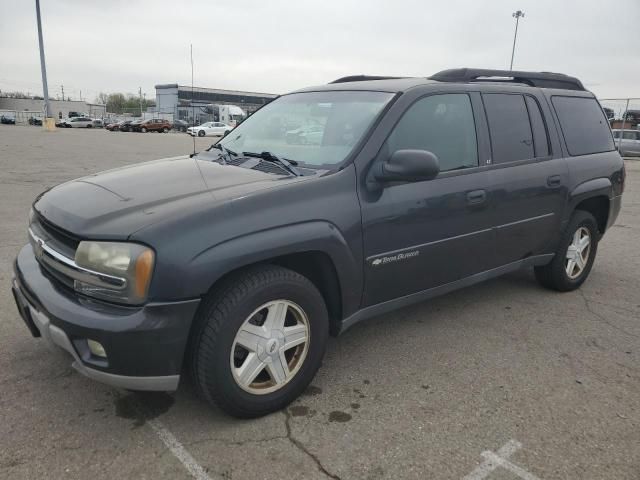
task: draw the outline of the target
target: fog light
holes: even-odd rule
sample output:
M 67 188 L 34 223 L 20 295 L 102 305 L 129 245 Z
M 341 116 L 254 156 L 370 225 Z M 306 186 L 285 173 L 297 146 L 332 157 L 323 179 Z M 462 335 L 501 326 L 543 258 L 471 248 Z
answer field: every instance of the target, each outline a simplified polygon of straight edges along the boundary
M 102 358 L 106 358 L 108 356 L 107 355 L 104 348 L 99 342 L 89 339 L 88 338 L 87 342 L 90 352 L 94 355 Z

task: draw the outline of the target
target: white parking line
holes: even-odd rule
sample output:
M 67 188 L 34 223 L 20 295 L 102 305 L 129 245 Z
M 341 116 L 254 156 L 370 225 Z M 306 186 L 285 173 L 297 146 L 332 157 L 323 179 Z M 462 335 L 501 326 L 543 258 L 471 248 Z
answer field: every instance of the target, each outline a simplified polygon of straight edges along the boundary
M 197 480 L 212 480 L 202 466 L 197 463 L 197 462 L 173 434 L 158 420 L 147 420 L 147 422 L 165 445 L 171 452 L 183 465 L 190 474 Z
M 499 467 L 505 468 L 524 480 L 541 480 L 527 471 L 509 461 L 508 458 L 519 449 L 523 446 L 517 440 L 510 440 L 495 453 L 491 451 L 485 451 L 481 453 L 485 460 L 472 472 L 463 478 L 463 480 L 483 480 L 490 474 Z

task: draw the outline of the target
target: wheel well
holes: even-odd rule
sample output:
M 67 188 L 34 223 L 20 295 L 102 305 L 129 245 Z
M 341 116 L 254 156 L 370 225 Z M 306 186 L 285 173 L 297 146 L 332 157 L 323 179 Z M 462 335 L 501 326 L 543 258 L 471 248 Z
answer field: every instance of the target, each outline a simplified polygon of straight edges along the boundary
M 337 335 L 341 329 L 342 311 L 342 299 L 340 285 L 334 264 L 330 258 L 326 253 L 318 251 L 310 251 L 286 255 L 269 260 L 268 262 L 288 268 L 308 278 L 318 289 L 324 298 L 328 310 L 330 325 L 330 334 Z
M 601 196 L 591 197 L 580 202 L 575 208 L 576 210 L 580 210 L 588 212 L 592 214 L 598 223 L 598 228 L 601 234 L 603 234 L 606 228 L 609 212 L 609 198 L 601 194 Z
M 326 253 L 319 251 L 306 251 L 272 258 L 240 267 L 227 273 L 220 278 L 210 287 L 209 292 L 241 275 L 243 271 L 250 267 L 261 264 L 275 264 L 294 271 L 306 277 L 317 287 L 324 299 L 328 310 L 331 335 L 337 336 L 341 328 L 342 314 L 342 298 L 339 280 L 333 262 Z

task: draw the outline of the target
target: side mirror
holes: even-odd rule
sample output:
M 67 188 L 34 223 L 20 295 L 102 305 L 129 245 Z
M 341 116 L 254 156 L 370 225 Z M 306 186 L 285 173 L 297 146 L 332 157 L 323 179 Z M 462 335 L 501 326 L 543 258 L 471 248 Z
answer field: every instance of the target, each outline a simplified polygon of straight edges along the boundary
M 415 182 L 419 181 L 430 180 L 436 177 L 440 171 L 438 158 L 431 151 L 407 149 L 406 150 L 396 150 L 387 161 L 375 166 L 374 177 L 378 182 L 385 183 L 401 181 L 402 182 Z

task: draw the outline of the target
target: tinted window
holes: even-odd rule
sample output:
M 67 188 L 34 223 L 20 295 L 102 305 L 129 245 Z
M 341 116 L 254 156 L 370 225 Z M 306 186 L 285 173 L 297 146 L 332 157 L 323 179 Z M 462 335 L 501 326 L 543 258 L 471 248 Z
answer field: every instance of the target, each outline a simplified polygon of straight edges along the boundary
M 525 96 L 527 107 L 529 114 L 533 134 L 534 146 L 534 152 L 536 157 L 545 157 L 549 155 L 549 143 L 546 128 L 538 102 L 533 97 Z
M 441 171 L 467 167 L 477 166 L 478 162 L 476 132 L 472 108 L 469 96 L 465 94 L 445 94 L 430 96 L 419 100 L 410 107 L 398 123 L 387 141 L 387 145 L 390 153 L 403 149 L 417 149 L 431 151 L 439 158 Z
M 620 132 L 619 130 L 615 130 L 614 132 L 613 130 L 613 135 L 616 139 L 620 138 Z
M 624 131 L 623 135 L 623 139 L 630 140 L 635 140 L 637 139 L 637 135 L 636 132 L 628 131 Z
M 534 158 L 533 136 L 525 101 L 523 95 L 501 94 L 484 94 L 483 99 L 489 124 L 491 143 L 493 155 L 493 163 L 501 163 Z
M 607 120 L 602 110 L 596 100 L 592 98 L 571 97 L 553 96 L 552 102 L 556 111 L 569 153 L 574 156 L 614 150 L 614 145 Z

